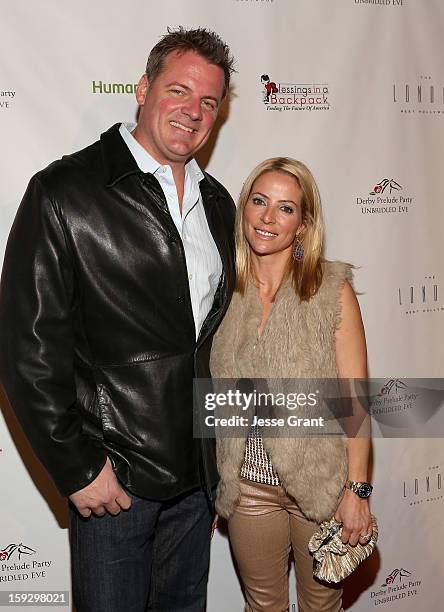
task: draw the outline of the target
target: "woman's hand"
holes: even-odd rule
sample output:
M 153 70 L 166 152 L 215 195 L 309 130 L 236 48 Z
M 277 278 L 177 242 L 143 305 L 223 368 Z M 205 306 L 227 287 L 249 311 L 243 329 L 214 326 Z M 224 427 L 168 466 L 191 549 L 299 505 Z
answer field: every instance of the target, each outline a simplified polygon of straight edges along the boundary
M 336 333 L 336 355 L 339 378 L 349 382 L 355 379 L 366 379 L 367 375 L 366 349 L 365 336 L 359 306 L 354 292 L 349 282 L 344 282 L 340 292 L 341 310 L 341 321 Z M 372 533 L 372 522 L 367 499 L 362 499 L 350 489 L 346 489 L 335 513 L 335 519 L 343 524 L 342 533 L 342 542 L 354 546 L 359 542 L 364 545 L 368 542 Z M 348 470 L 348 478 L 353 481 L 367 482 L 370 445 L 370 428 L 366 419 L 367 415 L 358 402 L 353 397 L 353 408 L 354 418 L 349 420 L 351 427 L 350 436 L 347 440 Z M 357 430 L 363 427 L 363 436 L 357 436 Z
M 354 546 L 359 542 L 363 545 L 368 542 L 372 533 L 372 523 L 371 516 L 367 499 L 360 499 L 357 494 L 346 488 L 335 514 L 335 520 L 343 524 L 341 541 Z

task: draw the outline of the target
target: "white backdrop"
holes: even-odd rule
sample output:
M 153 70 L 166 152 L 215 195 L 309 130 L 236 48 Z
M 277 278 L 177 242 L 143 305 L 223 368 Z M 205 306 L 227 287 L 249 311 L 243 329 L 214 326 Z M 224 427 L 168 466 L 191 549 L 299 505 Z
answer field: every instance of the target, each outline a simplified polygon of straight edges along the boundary
M 398 377 L 443 377 L 444 281 L 442 232 L 444 209 L 441 205 L 442 149 L 444 130 L 444 3 L 440 0 L 168 0 L 157 3 L 138 0 L 76 0 L 43 0 L 36 2 L 0 0 L 0 121 L 2 157 L 0 191 L 0 241 L 4 245 L 18 204 L 31 175 L 57 157 L 85 146 L 116 121 L 132 121 L 137 108 L 132 90 L 143 70 L 148 52 L 169 25 L 204 26 L 214 29 L 229 43 L 238 61 L 231 99 L 225 108 L 211 144 L 199 159 L 237 198 L 243 179 L 257 162 L 274 155 L 287 155 L 303 160 L 313 171 L 321 188 L 327 228 L 327 257 L 351 262 L 358 266 L 355 275 L 367 336 L 371 375 L 386 379 Z M 442 440 L 377 439 L 374 444 L 372 509 L 381 523 L 378 551 L 347 584 L 344 607 L 359 612 L 379 607 L 405 611 L 440 609 L 444 565 L 438 544 L 444 538 L 442 473 L 444 465 Z M 6 405 L 0 425 L 0 471 L 2 499 L 0 510 L 0 590 L 69 590 L 69 560 L 65 505 L 34 458 Z M 242 595 L 232 566 L 226 536 L 217 532 L 213 542 L 208 611 L 213 612 L 242 610 Z M 278 92 L 266 102 L 261 75 L 268 75 Z M 318 92 L 311 96 L 284 92 L 306 88 Z M 122 84 L 124 93 L 108 93 L 113 84 Z

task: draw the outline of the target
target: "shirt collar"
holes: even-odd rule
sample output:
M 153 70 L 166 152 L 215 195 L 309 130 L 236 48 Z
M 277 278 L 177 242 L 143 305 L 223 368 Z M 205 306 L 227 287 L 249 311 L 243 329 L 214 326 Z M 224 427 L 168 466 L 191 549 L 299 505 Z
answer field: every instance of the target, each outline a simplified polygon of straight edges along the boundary
M 142 172 L 155 174 L 162 166 L 158 161 L 154 159 L 138 141 L 134 137 L 131 132 L 135 128 L 136 124 L 126 123 L 122 123 L 120 126 L 119 131 L 123 139 L 134 158 L 139 168 Z M 193 157 L 185 166 L 185 170 L 192 180 L 199 182 L 205 177 L 194 158 Z

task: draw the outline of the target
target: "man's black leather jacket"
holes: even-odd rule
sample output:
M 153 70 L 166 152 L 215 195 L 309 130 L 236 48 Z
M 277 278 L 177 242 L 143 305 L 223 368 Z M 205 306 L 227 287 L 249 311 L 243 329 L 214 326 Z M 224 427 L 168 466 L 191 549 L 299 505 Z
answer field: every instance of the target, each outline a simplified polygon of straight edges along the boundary
M 0 298 L 0 371 L 6 393 L 35 451 L 64 496 L 85 487 L 97 476 L 109 455 L 120 481 L 137 495 L 162 501 L 202 485 L 209 490 L 217 481 L 213 441 L 193 439 L 193 377 L 207 377 L 212 336 L 227 307 L 234 285 L 233 202 L 227 191 L 207 173 L 199 185 L 209 226 L 221 256 L 224 271 L 213 304 L 196 342 L 183 245 L 170 215 L 162 190 L 153 175 L 141 172 L 115 126 L 102 135 L 100 140 L 80 152 L 61 158 L 32 178 L 16 216 L 5 255 Z

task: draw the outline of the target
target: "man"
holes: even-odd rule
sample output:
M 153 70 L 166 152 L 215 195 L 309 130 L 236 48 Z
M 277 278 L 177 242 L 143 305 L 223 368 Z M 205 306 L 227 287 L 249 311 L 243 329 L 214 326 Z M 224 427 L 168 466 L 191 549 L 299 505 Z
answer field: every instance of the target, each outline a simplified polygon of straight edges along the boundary
M 193 377 L 207 377 L 212 336 L 225 311 L 234 286 L 233 237 L 234 205 L 228 193 L 216 180 L 200 170 L 193 156 L 207 140 L 228 89 L 233 60 L 226 45 L 212 31 L 180 29 L 168 32 L 152 50 L 135 95 L 140 106 L 137 126 L 114 125 L 95 144 L 53 163 L 32 178 L 16 217 L 7 246 L 1 287 L 0 320 L 2 324 L 1 371 L 6 392 L 38 456 L 49 471 L 61 493 L 69 497 L 74 600 L 79 612 L 159 611 L 199 611 L 205 608 L 211 522 L 211 498 L 217 479 L 213 447 L 209 440 L 193 439 Z

